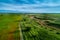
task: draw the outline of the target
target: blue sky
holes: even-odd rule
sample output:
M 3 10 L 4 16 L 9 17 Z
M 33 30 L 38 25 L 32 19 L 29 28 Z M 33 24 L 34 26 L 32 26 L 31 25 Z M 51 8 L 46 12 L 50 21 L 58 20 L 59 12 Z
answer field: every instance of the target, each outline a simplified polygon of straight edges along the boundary
M 0 0 L 0 12 L 16 12 L 29 13 L 60 13 L 60 0 Z

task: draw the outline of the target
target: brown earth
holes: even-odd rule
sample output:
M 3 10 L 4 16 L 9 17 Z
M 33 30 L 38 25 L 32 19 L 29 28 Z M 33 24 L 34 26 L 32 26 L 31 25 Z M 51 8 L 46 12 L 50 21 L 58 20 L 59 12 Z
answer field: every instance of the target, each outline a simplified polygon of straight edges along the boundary
M 8 36 L 8 40 L 14 40 L 14 31 L 15 33 L 17 26 L 16 28 L 17 25 L 13 23 L 10 23 L 9 26 Z

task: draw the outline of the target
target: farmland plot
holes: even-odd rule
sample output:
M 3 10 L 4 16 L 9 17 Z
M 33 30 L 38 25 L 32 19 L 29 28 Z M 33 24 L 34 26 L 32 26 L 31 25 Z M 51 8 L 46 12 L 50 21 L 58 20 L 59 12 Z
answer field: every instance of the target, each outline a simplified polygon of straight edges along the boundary
M 17 13 L 16 14 L 0 14 L 0 40 L 60 40 L 60 14 L 17 14 Z M 20 34 L 20 33 L 22 33 Z M 21 35 L 21 34 L 23 34 Z M 21 31 L 20 31 L 21 30 Z M 23 39 L 22 39 L 23 38 Z
M 23 38 L 24 38 L 24 40 L 60 40 L 60 28 L 58 28 L 59 27 L 58 25 L 60 25 L 60 24 L 59 24 L 55 22 L 55 19 L 54 18 L 48 18 L 51 17 L 56 14 L 55 14 L 52 15 L 52 14 L 37 14 L 37 15 L 34 14 L 33 16 L 32 14 L 30 15 L 30 14 L 27 14 L 24 16 L 23 20 L 20 22 L 21 23 L 20 25 L 21 25 L 21 28 L 22 28 Z M 56 26 L 53 26 L 53 25 L 57 25 L 58 27 L 56 28 Z M 51 23 L 53 24 L 51 25 Z M 50 16 L 48 17 L 48 16 Z M 42 16 L 41 15 L 42 15 Z M 54 16 L 55 17 L 55 16 Z M 47 17 L 47 18 L 46 18 Z M 58 17 L 57 17 L 58 18 Z M 53 22 L 54 21 L 54 22 Z M 49 25 L 48 25 L 49 24 Z
M 21 19 L 21 17 L 16 14 L 0 14 L 0 40 L 20 40 L 20 34 L 19 30 L 20 32 L 18 25 L 19 22 L 17 21 Z

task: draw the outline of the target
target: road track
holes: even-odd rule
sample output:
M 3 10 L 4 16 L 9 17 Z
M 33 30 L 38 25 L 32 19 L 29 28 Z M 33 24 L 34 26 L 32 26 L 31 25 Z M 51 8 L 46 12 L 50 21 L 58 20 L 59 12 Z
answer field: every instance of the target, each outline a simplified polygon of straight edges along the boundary
M 20 32 L 20 40 L 24 40 L 23 37 L 21 26 L 20 22 L 19 24 L 19 28 Z

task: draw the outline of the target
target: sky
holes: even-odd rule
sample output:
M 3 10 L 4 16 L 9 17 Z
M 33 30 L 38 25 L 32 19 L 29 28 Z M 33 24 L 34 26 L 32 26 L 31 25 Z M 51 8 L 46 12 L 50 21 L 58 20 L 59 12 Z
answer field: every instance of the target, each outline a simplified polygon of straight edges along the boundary
M 60 0 L 0 0 L 0 12 L 15 12 L 28 13 L 60 13 Z

